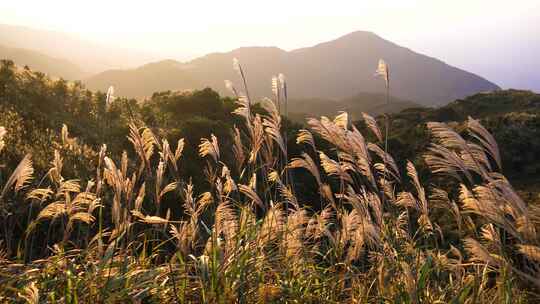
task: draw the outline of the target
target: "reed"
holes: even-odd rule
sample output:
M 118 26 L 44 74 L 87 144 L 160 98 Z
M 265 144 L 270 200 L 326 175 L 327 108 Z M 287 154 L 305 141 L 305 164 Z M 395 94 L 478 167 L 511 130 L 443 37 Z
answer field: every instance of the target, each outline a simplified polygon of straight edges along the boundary
M 289 142 L 283 130 L 287 96 L 285 78 L 281 75 L 272 79 L 273 98 L 261 102 L 264 113 L 253 113 L 244 68 L 236 60 L 234 65 L 242 80 L 245 93 L 237 91 L 232 82 L 226 83 L 237 99 L 236 113 L 243 125 L 234 126 L 231 146 L 220 146 L 221 140 L 215 135 L 201 139 L 197 152 L 206 162 L 208 189 L 199 190 L 188 180 L 181 179 L 183 138 L 173 145 L 136 120 L 130 124 L 128 137 L 136 154 L 109 155 L 105 146 L 96 155 L 95 174 L 86 181 L 66 176 L 61 151 L 55 152 L 47 177 L 39 187 L 31 183 L 34 173 L 30 156 L 25 156 L 3 184 L 0 199 L 3 227 L 0 244 L 1 285 L 0 300 L 32 303 L 49 302 L 159 302 L 250 303 L 254 302 L 363 303 L 397 302 L 406 303 L 457 303 L 536 302 L 540 288 L 540 238 L 538 233 L 540 209 L 525 204 L 501 172 L 500 152 L 494 139 L 478 121 L 471 118 L 465 123 L 469 137 L 464 137 L 445 124 L 433 122 L 427 125 L 433 141 L 423 157 L 432 173 L 438 177 L 437 185 L 423 179 L 411 161 L 401 168 L 388 149 L 388 117 L 384 137 L 376 119 L 364 113 L 361 121 L 374 136 L 373 143 L 342 112 L 333 119 L 326 117 L 308 119 L 309 128 L 299 131 L 296 142 L 305 151 L 289 159 Z M 7 222 L 13 223 L 12 210 L 32 201 L 39 211 L 21 215 L 29 219 L 25 237 L 48 230 L 50 237 L 20 243 L 24 252 L 33 252 L 32 246 L 49 249 L 40 259 L 18 260 Z M 302 183 L 312 185 L 319 193 L 319 202 L 307 202 L 295 194 Z M 183 212 L 175 215 L 162 204 L 167 197 L 174 197 Z M 378 70 L 389 89 L 388 67 L 383 61 Z M 10 134 L 0 127 L 0 152 Z M 66 129 L 63 136 L 73 147 L 81 144 L 70 136 Z M 78 240 L 77 228 L 87 233 L 85 243 Z M 226 150 L 236 157 L 231 163 L 223 157 Z M 300 181 L 297 177 L 300 171 L 312 176 Z

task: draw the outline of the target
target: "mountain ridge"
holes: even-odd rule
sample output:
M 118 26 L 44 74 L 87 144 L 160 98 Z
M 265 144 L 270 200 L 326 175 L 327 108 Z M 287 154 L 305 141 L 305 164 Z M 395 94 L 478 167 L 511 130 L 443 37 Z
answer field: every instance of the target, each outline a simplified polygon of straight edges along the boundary
M 227 93 L 222 80 L 229 79 L 238 82 L 238 78 L 232 68 L 232 61 L 235 57 L 239 59 L 247 75 L 250 93 L 257 98 L 270 95 L 270 80 L 273 74 L 284 73 L 287 77 L 291 96 L 298 98 L 319 98 L 342 99 L 360 92 L 377 93 L 384 92 L 384 83 L 373 76 L 376 64 L 379 58 L 384 58 L 389 64 L 391 70 L 392 94 L 401 99 L 412 100 L 424 105 L 439 105 L 483 91 L 498 90 L 499 86 L 477 75 L 447 64 L 441 60 L 418 53 L 387 40 L 371 32 L 356 31 L 333 40 L 319 43 L 312 46 L 288 51 L 271 46 L 240 47 L 228 52 L 214 52 L 186 62 L 174 61 L 157 61 L 163 64 L 167 62 L 185 72 L 189 70 L 192 81 L 188 84 L 172 80 L 152 87 L 140 88 L 136 92 L 124 91 L 122 87 L 129 86 L 124 79 L 107 77 L 107 71 L 85 79 L 89 88 L 103 90 L 110 85 L 119 86 L 119 93 L 132 97 L 145 97 L 157 91 L 194 89 L 206 87 L 211 87 L 223 94 Z M 150 73 L 144 69 L 124 70 L 126 76 L 129 72 Z M 166 77 L 156 70 L 154 77 Z
M 67 60 L 50 56 L 37 51 L 20 48 L 13 48 L 0 45 L 0 60 L 11 60 L 20 67 L 27 66 L 34 70 L 35 70 L 51 75 L 49 76 L 71 79 L 77 79 L 82 78 L 85 74 L 79 66 Z
M 336 100 L 315 98 L 311 99 L 293 99 L 289 101 L 288 112 L 289 118 L 299 123 L 305 123 L 307 118 L 324 116 L 331 117 L 335 116 L 340 112 L 347 112 L 352 121 L 361 120 L 363 111 L 373 116 L 380 115 L 386 113 L 395 113 L 405 109 L 420 107 L 422 106 L 411 101 L 405 100 L 390 96 L 388 102 L 384 93 L 371 93 L 359 92 L 347 98 Z
M 20 48 L 39 52 L 51 57 L 67 60 L 77 65 L 86 73 L 93 74 L 113 68 L 128 68 L 135 67 L 155 59 L 155 57 L 141 52 L 109 46 L 107 44 L 94 42 L 79 38 L 68 33 L 46 30 L 37 29 L 24 26 L 4 24 L 0 23 L 0 44 L 13 48 Z

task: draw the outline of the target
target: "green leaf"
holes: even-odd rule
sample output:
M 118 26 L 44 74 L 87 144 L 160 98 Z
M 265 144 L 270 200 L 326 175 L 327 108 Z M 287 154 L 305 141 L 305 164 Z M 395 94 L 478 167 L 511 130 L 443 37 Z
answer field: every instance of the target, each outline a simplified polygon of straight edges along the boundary
M 465 301 L 469 296 L 472 290 L 474 284 L 472 283 L 470 283 L 464 287 L 459 293 L 451 302 L 453 304 L 461 304 L 465 302 Z

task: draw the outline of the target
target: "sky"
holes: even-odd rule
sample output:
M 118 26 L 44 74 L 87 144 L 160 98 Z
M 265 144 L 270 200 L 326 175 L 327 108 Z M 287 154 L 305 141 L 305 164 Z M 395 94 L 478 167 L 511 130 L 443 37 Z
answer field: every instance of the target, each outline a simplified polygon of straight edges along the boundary
M 0 23 L 25 26 L 71 33 L 88 40 L 141 50 L 159 57 L 185 60 L 216 51 L 228 51 L 241 46 L 276 46 L 286 50 L 309 46 L 336 38 L 356 30 L 371 31 L 388 40 L 480 75 L 504 87 L 527 88 L 540 91 L 540 55 L 540 0 L 455 0 L 449 1 L 437 0 L 317 1 L 276 0 L 268 1 L 244 0 L 213 1 L 207 0 L 155 0 L 151 1 L 95 0 L 91 1 L 69 0 L 1 0 L 0 5 Z

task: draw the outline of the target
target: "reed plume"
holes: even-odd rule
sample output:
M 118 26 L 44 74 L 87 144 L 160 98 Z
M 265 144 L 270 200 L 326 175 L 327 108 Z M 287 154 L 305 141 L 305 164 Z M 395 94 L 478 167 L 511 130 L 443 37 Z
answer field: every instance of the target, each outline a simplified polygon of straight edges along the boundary
M 137 157 L 102 146 L 94 148 L 89 173 L 73 176 L 72 154 L 85 143 L 72 137 L 64 124 L 49 169 L 43 178 L 32 183 L 34 172 L 30 155 L 25 156 L 2 187 L 0 216 L 0 256 L 1 276 L 0 301 L 129 302 L 224 303 L 278 302 L 363 303 L 392 301 L 403 303 L 454 303 L 535 302 L 540 282 L 539 208 L 524 201 L 501 172 L 502 158 L 495 139 L 480 122 L 469 117 L 461 134 L 445 123 L 427 123 L 431 143 L 424 157 L 426 168 L 419 159 L 402 162 L 388 151 L 388 115 L 384 136 L 375 118 L 363 113 L 361 122 L 353 122 L 345 111 L 334 117 L 309 118 L 305 129 L 298 130 L 294 155 L 287 137 L 287 83 L 282 73 L 272 78 L 271 89 L 274 99 L 262 99 L 259 109 L 249 95 L 245 72 L 237 59 L 232 62 L 243 83 L 243 93 L 227 80 L 225 84 L 237 100 L 233 111 L 242 121 L 232 129 L 230 138 L 221 138 L 211 133 L 192 148 L 181 138 L 175 143 L 162 136 L 163 130 L 148 127 L 132 119 L 127 136 Z M 196 154 L 206 162 L 199 174 L 206 174 L 206 182 L 195 185 L 182 165 L 184 149 L 187 157 Z M 384 78 L 389 99 L 389 66 L 381 59 L 376 73 Z M 6 130 L 0 127 L 0 150 L 5 147 Z M 358 123 L 364 123 L 373 137 L 362 133 Z

